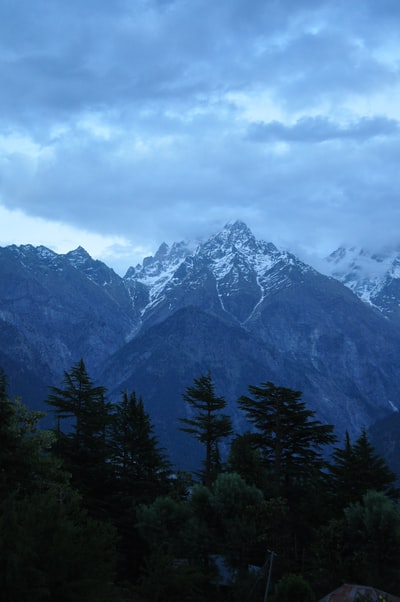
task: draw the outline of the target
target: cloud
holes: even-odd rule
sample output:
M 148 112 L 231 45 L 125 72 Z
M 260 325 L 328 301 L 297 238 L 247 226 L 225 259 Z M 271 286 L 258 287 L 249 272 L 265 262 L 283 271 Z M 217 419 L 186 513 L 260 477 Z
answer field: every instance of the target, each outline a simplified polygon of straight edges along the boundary
M 122 275 L 132 263 L 139 262 L 144 254 L 150 254 L 150 249 L 135 247 L 121 237 L 103 236 L 66 225 L 60 222 L 55 222 L 29 216 L 20 211 L 11 211 L 0 206 L 0 221 L 1 225 L 0 244 L 4 246 L 15 244 L 19 246 L 28 242 L 36 246 L 43 245 L 59 253 L 65 253 L 82 245 L 94 257 L 99 258 L 106 262 L 110 260 L 114 268 Z
M 112 241 L 108 251 L 117 255 L 133 249 L 155 249 L 160 242 L 207 235 L 231 219 L 242 218 L 263 238 L 302 248 L 324 248 L 356 239 L 396 239 L 400 105 L 400 43 L 398 39 L 400 8 L 394 1 L 352 3 L 309 0 L 276 0 L 167 1 L 145 0 L 133 2 L 37 0 L 34 10 L 27 0 L 16 3 L 0 3 L 0 202 L 2 207 L 104 237 L 123 240 L 122 249 Z
M 378 116 L 374 117 L 364 117 L 355 122 L 343 125 L 321 116 L 315 117 L 303 117 L 294 124 L 290 125 L 275 121 L 268 123 L 260 123 L 252 124 L 249 128 L 249 139 L 260 142 L 271 141 L 279 141 L 291 143 L 319 143 L 331 141 L 351 141 L 364 142 L 377 137 L 395 136 L 399 134 L 400 124 L 396 120 Z

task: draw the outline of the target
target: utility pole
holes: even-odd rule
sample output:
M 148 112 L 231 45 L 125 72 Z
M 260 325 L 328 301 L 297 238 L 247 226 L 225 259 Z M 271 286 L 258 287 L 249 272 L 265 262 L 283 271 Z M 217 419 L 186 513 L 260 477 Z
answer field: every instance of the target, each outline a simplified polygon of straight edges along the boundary
M 274 551 L 268 550 L 270 554 L 270 558 L 268 574 L 266 587 L 264 599 L 264 602 L 267 602 L 270 584 L 272 569 L 273 560 L 276 555 L 277 555 Z

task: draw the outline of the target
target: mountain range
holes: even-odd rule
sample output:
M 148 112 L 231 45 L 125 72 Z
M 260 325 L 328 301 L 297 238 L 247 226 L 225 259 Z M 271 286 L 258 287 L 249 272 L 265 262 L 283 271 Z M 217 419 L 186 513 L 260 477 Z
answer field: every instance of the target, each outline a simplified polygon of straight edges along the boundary
M 181 394 L 196 378 L 210 370 L 218 393 L 225 396 L 236 431 L 248 428 L 235 401 L 250 385 L 268 381 L 303 392 L 303 399 L 320 420 L 334 425 L 339 438 L 347 431 L 357 437 L 361 430 L 397 417 L 400 406 L 398 367 L 400 352 L 400 254 L 373 255 L 364 250 L 340 248 L 326 259 L 326 275 L 270 242 L 258 241 L 245 224 L 237 220 L 197 246 L 182 242 L 160 246 L 156 254 L 120 276 L 102 262 L 93 259 L 82 247 L 62 255 L 41 246 L 21 245 L 0 248 L 0 363 L 9 377 L 11 390 L 32 408 L 43 408 L 49 385 L 59 386 L 66 371 L 82 356 L 93 381 L 107 387 L 111 401 L 119 398 L 122 390 L 134 390 L 142 397 L 163 446 L 167 448 L 174 463 L 188 468 L 200 451 L 188 435 L 178 431 L 179 417 L 190 416 Z

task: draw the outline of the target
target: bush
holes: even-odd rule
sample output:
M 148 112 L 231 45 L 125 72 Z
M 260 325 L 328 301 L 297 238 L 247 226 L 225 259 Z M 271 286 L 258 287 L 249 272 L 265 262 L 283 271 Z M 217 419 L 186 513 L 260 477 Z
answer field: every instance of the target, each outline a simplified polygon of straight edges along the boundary
M 315 595 L 309 584 L 301 575 L 291 574 L 285 574 L 276 585 L 274 597 L 274 602 L 315 602 Z

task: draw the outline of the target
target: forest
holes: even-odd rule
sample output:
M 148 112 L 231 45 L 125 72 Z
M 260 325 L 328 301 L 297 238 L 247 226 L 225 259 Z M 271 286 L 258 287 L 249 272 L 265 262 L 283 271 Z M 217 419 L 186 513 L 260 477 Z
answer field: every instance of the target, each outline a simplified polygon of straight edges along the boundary
M 167 450 L 161 448 L 144 401 L 133 391 L 123 391 L 117 404 L 108 401 L 106 388 L 93 382 L 82 359 L 65 372 L 59 387 L 50 387 L 46 402 L 55 428 L 41 429 L 42 413 L 29 410 L 24 401 L 10 397 L 6 373 L 0 371 L 0 589 L 3 602 L 111 602 L 228 601 L 313 602 L 346 582 L 369 585 L 393 594 L 400 593 L 400 520 L 398 478 L 372 446 L 364 429 L 353 442 L 348 434 L 342 442 L 337 440 L 332 425 L 322 424 L 302 399 L 302 393 L 268 382 L 253 384 L 237 402 L 248 423 L 248 432 L 235 434 L 224 397 L 216 392 L 211 373 L 197 375 L 182 394 L 189 411 L 177 427 L 202 445 L 204 460 L 195 473 L 184 472 L 170 463 Z M 221 454 L 222 444 L 229 453 Z

